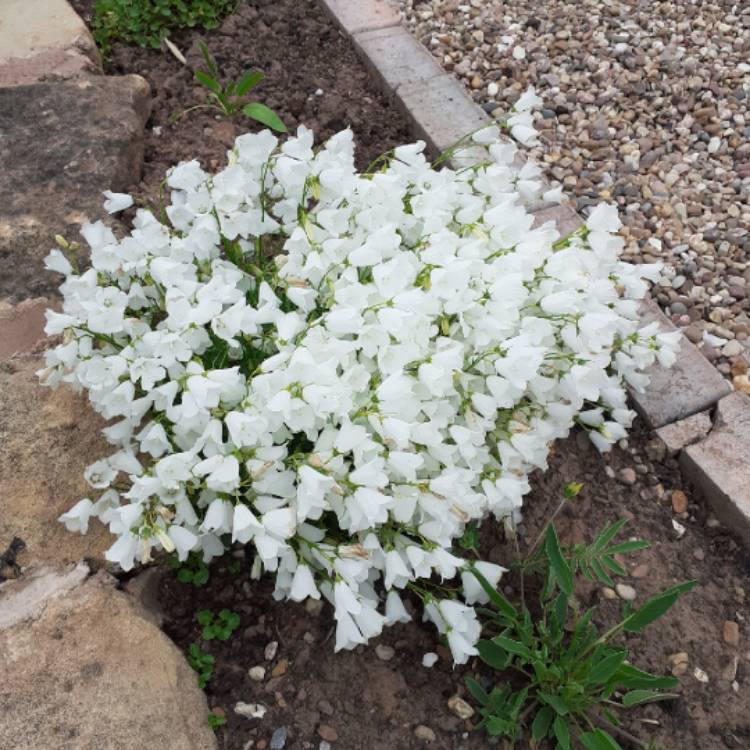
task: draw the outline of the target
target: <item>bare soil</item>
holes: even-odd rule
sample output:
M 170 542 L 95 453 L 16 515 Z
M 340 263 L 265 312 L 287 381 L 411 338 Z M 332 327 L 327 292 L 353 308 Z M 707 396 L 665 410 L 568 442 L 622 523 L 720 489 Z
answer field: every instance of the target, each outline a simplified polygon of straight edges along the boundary
M 153 108 L 146 135 L 143 182 L 132 187 L 134 194 L 144 195 L 154 204 L 158 203 L 158 187 L 167 169 L 181 161 L 199 159 L 204 168 L 216 171 L 226 163 L 226 153 L 237 134 L 262 129 L 257 123 L 241 115 L 229 120 L 208 110 L 190 111 L 175 122 L 174 118 L 205 100 L 207 90 L 194 79 L 194 70 L 206 68 L 197 42 L 204 41 L 216 60 L 224 80 L 237 80 L 246 69 L 261 70 L 266 78 L 251 94 L 251 99 L 263 102 L 278 114 L 291 133 L 301 124 L 313 130 L 319 143 L 348 126 L 355 135 L 358 168 L 362 168 L 389 149 L 413 139 L 400 113 L 377 89 L 349 43 L 333 25 L 314 0 L 240 0 L 235 12 L 226 18 L 218 29 L 209 32 L 189 29 L 173 32 L 170 38 L 187 59 L 185 66 L 169 52 L 115 44 L 104 66 L 109 75 L 140 74 L 150 83 L 153 95 Z M 93 0 L 73 0 L 73 5 L 86 22 L 90 22 Z
M 406 750 L 424 745 L 413 730 L 423 724 L 436 734 L 429 747 L 439 750 L 469 750 L 499 744 L 472 730 L 475 720 L 461 721 L 447 710 L 448 697 L 464 692 L 463 677 L 471 672 L 486 683 L 494 678 L 476 662 L 454 670 L 432 627 L 416 622 L 387 629 L 379 642 L 396 649 L 392 660 L 380 660 L 374 646 L 333 654 L 333 619 L 328 606 L 313 614 L 302 605 L 274 602 L 269 581 L 251 582 L 244 563 L 239 574 L 228 571 L 230 556 L 213 567 L 209 584 L 202 588 L 180 583 L 168 572 L 161 590 L 166 632 L 184 649 L 197 642 L 216 659 L 215 672 L 206 689 L 210 707 L 225 712 L 227 723 L 216 731 L 222 750 L 263 750 L 284 735 L 288 750 L 324 748 L 323 741 L 347 750 Z M 637 602 L 676 582 L 696 578 L 697 587 L 643 635 L 626 637 L 636 666 L 665 674 L 670 654 L 686 651 L 690 660 L 676 700 L 633 710 L 623 719 L 626 729 L 661 750 L 738 750 L 750 747 L 750 699 L 748 695 L 747 595 L 750 557 L 730 533 L 712 519 L 702 500 L 682 485 L 676 461 L 664 457 L 643 431 L 636 430 L 629 447 L 602 457 L 579 434 L 558 445 L 547 472 L 534 477 L 534 490 L 527 499 L 520 550 L 534 538 L 559 501 L 561 489 L 569 481 L 585 481 L 583 493 L 562 512 L 557 525 L 564 541 L 590 540 L 604 524 L 628 516 L 628 535 L 649 540 L 652 548 L 627 558 L 628 569 L 640 576 L 626 581 L 637 589 Z M 187 68 L 168 53 L 116 45 L 106 66 L 109 74 L 140 73 L 151 83 L 155 106 L 148 130 L 143 181 L 133 189 L 154 201 L 166 168 L 179 161 L 198 157 L 207 169 L 220 168 L 235 134 L 255 127 L 250 120 L 230 122 L 194 111 L 173 123 L 172 116 L 198 103 L 205 93 L 193 79 L 191 66 L 201 66 L 197 41 L 204 38 L 226 76 L 237 77 L 245 68 L 261 68 L 267 75 L 257 97 L 276 110 L 291 130 L 300 122 L 314 129 L 321 140 L 348 125 L 354 130 L 360 166 L 412 136 L 398 112 L 377 91 L 353 51 L 312 0 L 245 1 L 215 32 L 181 31 L 171 39 L 187 55 Z M 226 606 L 242 615 L 240 629 L 226 642 L 201 642 L 195 615 L 199 609 L 220 610 Z M 606 598 L 597 586 L 585 585 L 577 590 L 582 606 L 598 605 L 602 628 L 614 622 L 623 602 Z M 516 553 L 494 524 L 483 527 L 482 549 L 492 561 L 507 563 Z M 263 704 L 269 709 L 263 720 L 243 718 L 233 711 L 238 701 Z M 724 621 L 740 623 L 739 648 L 723 642 Z M 629 487 L 611 477 L 626 466 L 636 469 L 637 482 Z M 689 501 L 685 513 L 673 512 L 673 491 L 685 490 Z M 247 670 L 259 664 L 268 668 L 264 681 L 251 681 Z M 422 655 L 437 650 L 441 658 L 431 670 L 422 666 Z M 270 641 L 278 641 L 278 655 L 266 662 L 263 652 Z M 736 656 L 739 662 L 734 686 L 725 669 Z M 76 9 L 87 19 L 91 0 L 75 0 Z M 673 519 L 687 528 L 681 538 L 674 529 Z M 708 674 L 708 683 L 695 678 L 696 668 Z M 504 583 L 513 597 L 513 579 Z

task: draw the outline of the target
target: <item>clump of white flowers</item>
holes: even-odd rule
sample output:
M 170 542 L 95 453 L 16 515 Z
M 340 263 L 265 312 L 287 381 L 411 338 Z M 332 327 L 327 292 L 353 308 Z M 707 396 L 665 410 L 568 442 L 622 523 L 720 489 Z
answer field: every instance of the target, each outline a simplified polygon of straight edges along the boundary
M 425 616 L 445 635 L 457 663 L 473 655 L 480 628 L 473 607 L 485 595 L 453 545 L 471 521 L 517 518 L 531 470 L 545 467 L 550 445 L 579 423 L 602 451 L 624 435 L 632 417 L 623 385 L 645 386 L 644 367 L 674 360 L 675 336 L 659 334 L 654 324 L 638 330 L 637 302 L 660 268 L 621 263 L 617 211 L 603 204 L 593 211 L 584 229 L 562 240 L 551 223 L 536 227 L 527 206 L 542 193 L 538 167 L 518 164 L 515 144 L 498 141 L 498 129 L 482 130 L 473 141 L 487 153 L 483 163 L 462 170 L 436 169 L 425 159 L 422 143 L 398 147 L 380 171 L 359 175 L 354 168 L 352 134 L 345 130 L 314 151 L 312 132 L 303 128 L 282 144 L 268 131 L 238 137 L 225 170 L 211 176 L 194 160 L 169 171 L 169 223 L 138 209 L 131 234 L 120 241 L 100 222 L 84 227 L 83 235 L 91 249 L 91 269 L 76 273 L 63 252 L 51 251 L 47 267 L 64 275 L 62 312 L 48 311 L 47 334 L 63 334 L 63 342 L 48 353 L 42 381 L 87 390 L 92 406 L 111 423 L 103 432 L 118 451 L 91 464 L 85 475 L 97 498 L 85 498 L 61 518 L 69 529 L 85 532 L 91 516 L 100 518 L 117 538 L 106 557 L 127 570 L 159 548 L 185 556 L 199 550 L 207 562 L 235 542 L 254 546 L 256 569 L 275 572 L 277 598 L 324 597 L 335 605 L 337 650 L 365 642 L 387 625 L 410 618 L 399 593 L 408 588 L 423 599 Z M 463 600 L 447 596 L 434 582 L 463 575 Z M 504 569 L 479 562 L 480 571 L 495 584 Z M 129 205 L 128 196 L 108 195 L 114 209 Z

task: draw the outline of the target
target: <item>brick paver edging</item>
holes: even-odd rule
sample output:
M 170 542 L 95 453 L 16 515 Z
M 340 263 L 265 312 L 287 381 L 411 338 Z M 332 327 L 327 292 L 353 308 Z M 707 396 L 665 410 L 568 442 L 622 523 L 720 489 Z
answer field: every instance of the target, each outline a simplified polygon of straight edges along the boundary
M 685 478 L 699 487 L 720 519 L 750 544 L 750 396 L 733 391 L 730 385 L 694 345 L 683 336 L 677 363 L 669 370 L 656 365 L 649 372 L 651 384 L 646 394 L 630 393 L 636 408 L 651 429 L 655 430 L 673 455 L 678 455 Z M 318 0 L 344 34 L 350 38 L 356 50 L 383 91 L 394 99 L 411 124 L 416 135 L 425 141 L 433 152 L 442 152 L 491 118 L 472 101 L 459 81 L 444 71 L 431 54 L 401 25 L 398 13 L 386 0 Z M 553 220 L 562 236 L 575 230 L 583 222 L 570 206 L 541 205 L 533 210 L 537 225 Z M 641 311 L 644 322 L 658 321 L 665 330 L 676 329 L 653 301 L 647 301 Z

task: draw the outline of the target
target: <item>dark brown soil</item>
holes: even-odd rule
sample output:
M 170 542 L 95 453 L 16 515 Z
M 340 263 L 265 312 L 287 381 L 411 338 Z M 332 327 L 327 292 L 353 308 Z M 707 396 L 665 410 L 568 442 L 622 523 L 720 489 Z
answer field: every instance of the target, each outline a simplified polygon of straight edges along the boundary
M 434 750 L 470 750 L 497 745 L 448 712 L 446 702 L 456 692 L 463 694 L 464 674 L 475 672 L 486 681 L 490 676 L 476 663 L 454 670 L 432 627 L 418 622 L 387 629 L 380 642 L 396 649 L 392 661 L 379 660 L 374 645 L 334 655 L 331 610 L 311 614 L 301 605 L 273 601 L 270 581 L 251 582 L 245 570 L 231 574 L 228 559 L 215 565 L 208 586 L 198 589 L 166 574 L 162 590 L 166 632 L 184 649 L 197 642 L 216 658 L 215 672 L 206 689 L 210 708 L 223 710 L 229 722 L 216 731 L 222 750 L 268 749 L 274 731 L 284 728 L 288 750 L 320 748 L 321 736 L 341 750 L 410 750 L 424 745 L 413 732 L 421 724 L 435 732 Z M 564 540 L 588 539 L 605 524 L 625 515 L 631 519 L 627 534 L 651 541 L 652 547 L 627 559 L 628 570 L 645 565 L 645 577 L 627 580 L 638 592 L 636 603 L 676 582 L 694 578 L 699 585 L 643 635 L 627 637 L 637 667 L 667 673 L 669 655 L 683 650 L 689 654 L 689 669 L 682 679 L 679 699 L 634 710 L 624 719 L 627 729 L 660 750 L 737 750 L 750 748 L 750 701 L 746 690 L 748 648 L 741 639 L 739 650 L 723 642 L 724 620 L 739 622 L 744 640 L 750 611 L 746 598 L 750 558 L 731 536 L 710 518 L 702 501 L 682 485 L 676 462 L 657 456 L 642 432 L 631 440 L 632 449 L 602 457 L 578 435 L 559 445 L 548 472 L 535 478 L 534 490 L 527 500 L 521 547 L 533 540 L 560 497 L 561 486 L 571 481 L 585 481 L 585 490 L 559 517 L 558 527 Z M 192 67 L 201 66 L 197 43 L 203 37 L 226 76 L 236 78 L 245 68 L 261 68 L 267 75 L 257 97 L 277 111 L 291 130 L 301 122 L 314 129 L 320 141 L 348 125 L 355 133 L 360 168 L 381 153 L 412 138 L 399 114 L 375 89 L 353 51 L 312 0 L 257 0 L 240 3 L 237 12 L 212 33 L 176 32 L 171 38 L 189 60 L 186 68 L 168 53 L 115 45 L 107 67 L 110 74 L 139 73 L 149 81 L 154 93 L 154 108 L 148 131 L 143 183 L 133 188 L 154 201 L 166 169 L 179 161 L 198 157 L 207 169 L 220 168 L 235 134 L 255 128 L 250 120 L 227 122 L 200 111 L 172 123 L 171 116 L 199 103 L 205 94 L 192 77 Z M 241 613 L 241 626 L 229 641 L 202 643 L 195 615 L 199 609 L 219 610 L 226 607 Z M 598 604 L 602 628 L 613 622 L 621 606 L 592 585 L 579 588 L 582 605 Z M 488 524 L 483 531 L 483 548 L 489 559 L 506 564 L 515 554 L 496 527 Z M 243 718 L 232 710 L 238 701 L 264 704 L 269 710 L 262 720 Z M 625 486 L 604 473 L 607 468 L 636 467 L 639 481 L 633 486 Z M 669 500 L 674 489 L 685 489 L 690 500 L 687 512 L 677 517 Z M 738 655 L 737 691 L 721 672 Z M 422 667 L 422 654 L 437 649 L 442 658 L 432 670 Z M 267 676 L 260 684 L 248 678 L 249 667 L 267 666 Z M 277 657 L 266 663 L 263 650 L 271 640 L 279 643 Z M 75 7 L 86 18 L 92 0 L 74 0 Z M 688 528 L 682 539 L 674 532 L 673 518 Z M 704 684 L 693 675 L 697 667 L 709 676 Z
M 224 710 L 229 722 L 216 732 L 223 750 L 268 747 L 274 730 L 285 727 L 289 749 L 318 748 L 320 725 L 334 730 L 338 739 L 333 747 L 349 750 L 406 750 L 423 746 L 413 733 L 420 723 L 433 729 L 437 738 L 429 747 L 441 750 L 471 750 L 488 746 L 488 739 L 451 714 L 446 705 L 451 694 L 464 693 L 463 678 L 469 672 L 486 681 L 492 677 L 476 663 L 453 670 L 446 651 L 437 644 L 433 627 L 416 622 L 387 629 L 381 639 L 353 652 L 333 653 L 333 615 L 327 604 L 319 614 L 311 614 L 301 605 L 273 601 L 270 582 L 251 582 L 246 572 L 231 574 L 221 562 L 204 589 L 178 583 L 171 573 L 165 577 L 161 599 L 167 615 L 166 632 L 185 650 L 194 641 L 216 657 L 216 672 L 206 689 L 210 707 Z M 681 679 L 678 700 L 633 709 L 623 717 L 626 728 L 661 750 L 736 750 L 750 748 L 750 700 L 745 690 L 746 664 L 740 652 L 737 693 L 721 673 L 738 651 L 722 641 L 724 620 L 739 621 L 742 630 L 750 612 L 746 599 L 750 558 L 731 536 L 708 516 L 702 503 L 688 491 L 689 509 L 682 517 L 672 512 L 671 493 L 681 487 L 676 461 L 649 459 L 644 435 L 635 434 L 630 452 L 619 449 L 602 458 L 580 434 L 559 445 L 546 474 L 535 477 L 533 493 L 527 498 L 521 548 L 532 542 L 559 501 L 561 488 L 569 481 L 585 481 L 581 495 L 560 515 L 557 526 L 564 542 L 591 540 L 595 531 L 623 516 L 630 518 L 626 535 L 651 541 L 650 549 L 626 557 L 626 568 L 647 565 L 645 577 L 623 579 L 637 589 L 637 603 L 677 582 L 696 578 L 697 587 L 643 634 L 625 638 L 635 665 L 659 673 L 669 673 L 668 656 L 684 650 L 689 656 L 689 669 Z M 202 643 L 194 614 L 202 608 L 218 611 L 226 606 L 242 615 L 241 627 L 228 642 Z M 602 629 L 614 623 L 623 602 L 607 600 L 594 584 L 578 586 L 582 606 L 597 605 Z M 494 523 L 484 527 L 482 545 L 488 559 L 507 564 L 515 554 Z M 643 472 L 634 486 L 626 486 L 607 476 L 605 468 L 633 467 Z M 265 704 L 269 711 L 262 720 L 247 719 L 233 713 L 237 701 Z M 436 650 L 442 655 L 437 665 L 429 670 L 421 665 L 423 653 Z M 374 650 L 378 642 L 395 648 L 392 661 L 381 661 Z M 249 679 L 248 670 L 257 664 L 267 667 L 266 678 L 260 684 Z M 263 656 L 267 643 L 278 640 L 278 656 L 268 663 Z M 702 669 L 710 676 L 707 685 L 696 680 L 694 668 Z M 688 528 L 680 540 L 672 525 L 673 518 Z
M 250 97 L 266 104 L 278 114 L 291 133 L 302 123 L 313 130 L 319 143 L 346 127 L 352 128 L 357 146 L 357 163 L 361 169 L 385 151 L 413 139 L 397 109 L 380 94 L 349 43 L 331 23 L 314 0 L 240 0 L 236 12 L 225 19 L 220 28 L 210 32 L 186 30 L 172 32 L 170 39 L 184 54 L 189 65 L 183 65 L 168 51 L 143 49 L 115 43 L 104 70 L 111 75 L 137 73 L 150 83 L 154 97 L 152 114 L 147 128 L 143 182 L 132 188 L 136 194 L 144 194 L 152 203 L 158 201 L 158 187 L 167 169 L 180 161 L 198 158 L 206 169 L 215 170 L 225 164 L 227 151 L 237 134 L 260 129 L 257 123 L 241 115 L 230 121 L 207 110 L 192 111 L 174 122 L 172 117 L 204 101 L 206 90 L 194 79 L 193 70 L 205 68 L 197 42 L 203 40 L 211 51 L 225 80 L 237 80 L 246 69 L 261 70 L 266 78 Z M 73 0 L 73 6 L 89 22 L 93 0 Z

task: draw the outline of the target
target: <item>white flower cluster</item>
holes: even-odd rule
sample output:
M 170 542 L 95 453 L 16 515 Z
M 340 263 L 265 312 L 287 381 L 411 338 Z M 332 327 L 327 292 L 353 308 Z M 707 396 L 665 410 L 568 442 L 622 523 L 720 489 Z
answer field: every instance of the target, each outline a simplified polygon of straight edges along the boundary
M 638 330 L 637 303 L 659 268 L 620 263 L 617 212 L 603 204 L 593 211 L 584 230 L 562 240 L 551 223 L 538 227 L 525 207 L 542 193 L 538 167 L 518 164 L 515 144 L 499 142 L 497 128 L 479 132 L 473 142 L 487 152 L 484 163 L 460 171 L 430 166 L 421 143 L 399 147 L 377 172 L 356 173 L 351 132 L 340 133 L 315 152 L 312 133 L 304 128 L 280 145 L 269 131 L 238 137 L 225 170 L 210 176 L 193 160 L 169 171 L 169 224 L 139 209 L 130 235 L 119 241 L 101 222 L 83 228 L 91 252 L 91 268 L 78 274 L 61 251 L 51 251 L 47 267 L 65 275 L 63 312 L 48 311 L 47 334 L 63 334 L 63 342 L 48 354 L 42 381 L 87 390 L 92 406 L 112 423 L 103 431 L 118 452 L 91 465 L 85 474 L 98 499 L 85 498 L 61 518 L 69 529 L 85 533 L 90 517 L 98 517 L 118 537 L 106 556 L 126 570 L 150 557 L 153 548 L 214 558 L 233 543 L 253 544 L 257 568 L 275 572 L 277 597 L 298 601 L 323 595 L 335 605 L 337 649 L 353 647 L 380 633 L 383 626 L 410 618 L 399 591 L 414 590 L 460 664 L 474 653 L 480 628 L 472 605 L 485 594 L 453 546 L 470 522 L 517 517 L 532 469 L 545 467 L 550 444 L 581 423 L 601 450 L 623 436 L 633 416 L 626 404 L 625 381 L 640 389 L 647 381 L 641 371 L 657 358 L 669 365 L 677 342 L 651 326 Z M 435 581 L 463 575 L 463 601 L 440 593 Z M 495 584 L 504 569 L 480 562 L 484 575 Z M 114 209 L 129 205 L 127 197 L 108 195 Z

